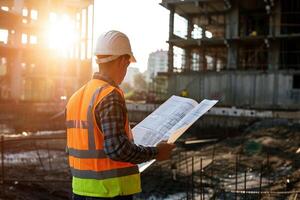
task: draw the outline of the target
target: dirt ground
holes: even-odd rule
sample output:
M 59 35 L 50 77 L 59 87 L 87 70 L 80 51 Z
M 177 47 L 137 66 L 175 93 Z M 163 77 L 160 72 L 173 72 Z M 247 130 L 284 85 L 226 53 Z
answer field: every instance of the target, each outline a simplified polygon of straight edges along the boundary
M 223 139 L 213 143 L 205 143 L 189 145 L 178 145 L 173 155 L 172 160 L 155 164 L 145 171 L 142 175 L 143 192 L 134 198 L 139 199 L 186 199 L 187 194 L 190 198 L 200 199 L 199 194 L 203 193 L 207 199 L 214 197 L 218 199 L 234 199 L 235 181 L 239 190 L 244 190 L 244 175 L 246 171 L 247 191 L 257 191 L 261 180 L 262 191 L 300 191 L 300 126 L 296 124 L 284 123 L 276 121 L 263 121 L 254 124 L 241 131 L 241 135 Z M 67 155 L 64 150 L 65 146 L 64 132 L 44 134 L 24 134 L 13 138 L 22 138 L 26 140 L 5 142 L 4 161 L 4 174 L 5 184 L 0 185 L 0 200 L 50 200 L 71 199 L 71 177 L 67 162 Z M 293 199 L 294 194 L 262 194 L 262 198 L 269 199 Z M 256 195 L 249 195 L 247 199 L 258 199 Z M 241 194 L 239 199 L 244 199 Z M 27 139 L 31 137 L 36 139 Z M 52 137 L 57 139 L 49 139 Z

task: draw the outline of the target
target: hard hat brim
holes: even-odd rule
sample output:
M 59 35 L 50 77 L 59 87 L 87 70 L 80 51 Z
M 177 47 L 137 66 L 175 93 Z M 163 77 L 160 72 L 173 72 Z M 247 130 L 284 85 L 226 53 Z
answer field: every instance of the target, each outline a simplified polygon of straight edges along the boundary
M 133 57 L 133 53 L 132 55 L 131 53 L 129 61 L 132 63 L 136 63 L 136 60 L 134 56 Z

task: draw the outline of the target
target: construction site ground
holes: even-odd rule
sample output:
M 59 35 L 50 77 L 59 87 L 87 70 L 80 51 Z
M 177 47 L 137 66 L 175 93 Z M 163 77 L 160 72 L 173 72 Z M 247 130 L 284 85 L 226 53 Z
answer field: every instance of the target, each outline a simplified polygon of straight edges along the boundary
M 257 122 L 240 131 L 238 135 L 227 137 L 219 137 L 217 141 L 191 144 L 187 145 L 183 141 L 201 139 L 201 131 L 197 134 L 188 132 L 179 141 L 171 160 L 154 164 L 142 173 L 142 182 L 143 192 L 135 196 L 136 199 L 234 199 L 237 194 L 237 199 L 296 199 L 300 188 L 300 126 L 292 123 L 268 120 Z M 25 133 L 14 135 L 6 135 L 3 143 L 4 168 L 1 167 L 1 181 L 5 181 L 0 186 L 0 199 L 7 200 L 14 199 L 21 200 L 58 200 L 71 198 L 71 177 L 67 162 L 67 155 L 65 151 L 65 132 L 61 131 L 51 132 Z

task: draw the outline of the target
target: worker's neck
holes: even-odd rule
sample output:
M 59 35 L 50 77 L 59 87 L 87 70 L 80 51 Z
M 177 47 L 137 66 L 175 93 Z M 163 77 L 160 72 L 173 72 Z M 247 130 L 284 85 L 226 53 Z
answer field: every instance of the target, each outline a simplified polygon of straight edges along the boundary
M 105 77 L 113 81 L 114 81 L 115 84 L 117 84 L 116 76 L 115 73 L 114 73 L 110 70 L 100 70 L 99 73 L 100 75 Z

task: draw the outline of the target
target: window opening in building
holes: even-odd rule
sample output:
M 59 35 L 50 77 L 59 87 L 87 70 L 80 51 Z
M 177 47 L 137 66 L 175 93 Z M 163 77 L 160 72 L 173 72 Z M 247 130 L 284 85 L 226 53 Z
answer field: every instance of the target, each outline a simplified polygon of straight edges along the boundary
M 176 47 L 174 47 L 174 68 L 175 72 L 181 72 L 184 66 L 184 59 L 185 55 L 184 54 L 184 50 L 180 48 Z
M 182 17 L 177 14 L 175 14 L 174 17 L 174 34 L 182 38 L 186 39 L 187 37 L 187 23 L 188 23 L 186 19 Z
M 33 35 L 31 35 L 30 38 L 30 44 L 37 44 L 37 37 Z
M 28 42 L 28 38 L 27 34 L 22 33 L 22 44 L 27 44 Z
M 25 17 L 29 16 L 28 15 L 28 9 L 27 8 L 23 8 L 22 11 L 22 15 Z
M 38 11 L 33 9 L 32 9 L 30 13 L 30 15 L 31 19 L 36 20 L 37 20 L 38 16 Z
M 192 38 L 195 39 L 201 39 L 202 37 L 202 28 L 195 24 L 194 23 L 194 27 L 192 33 Z
M 213 36 L 211 32 L 209 31 L 205 31 L 205 36 L 208 38 L 212 38 Z
M 2 43 L 7 44 L 8 36 L 8 30 L 2 29 L 0 29 L 0 43 Z
M 294 75 L 293 78 L 293 89 L 300 89 L 300 74 L 296 74 L 298 75 Z
M 3 6 L 2 5 L 1 10 L 8 11 L 9 11 L 9 7 L 5 6 Z

